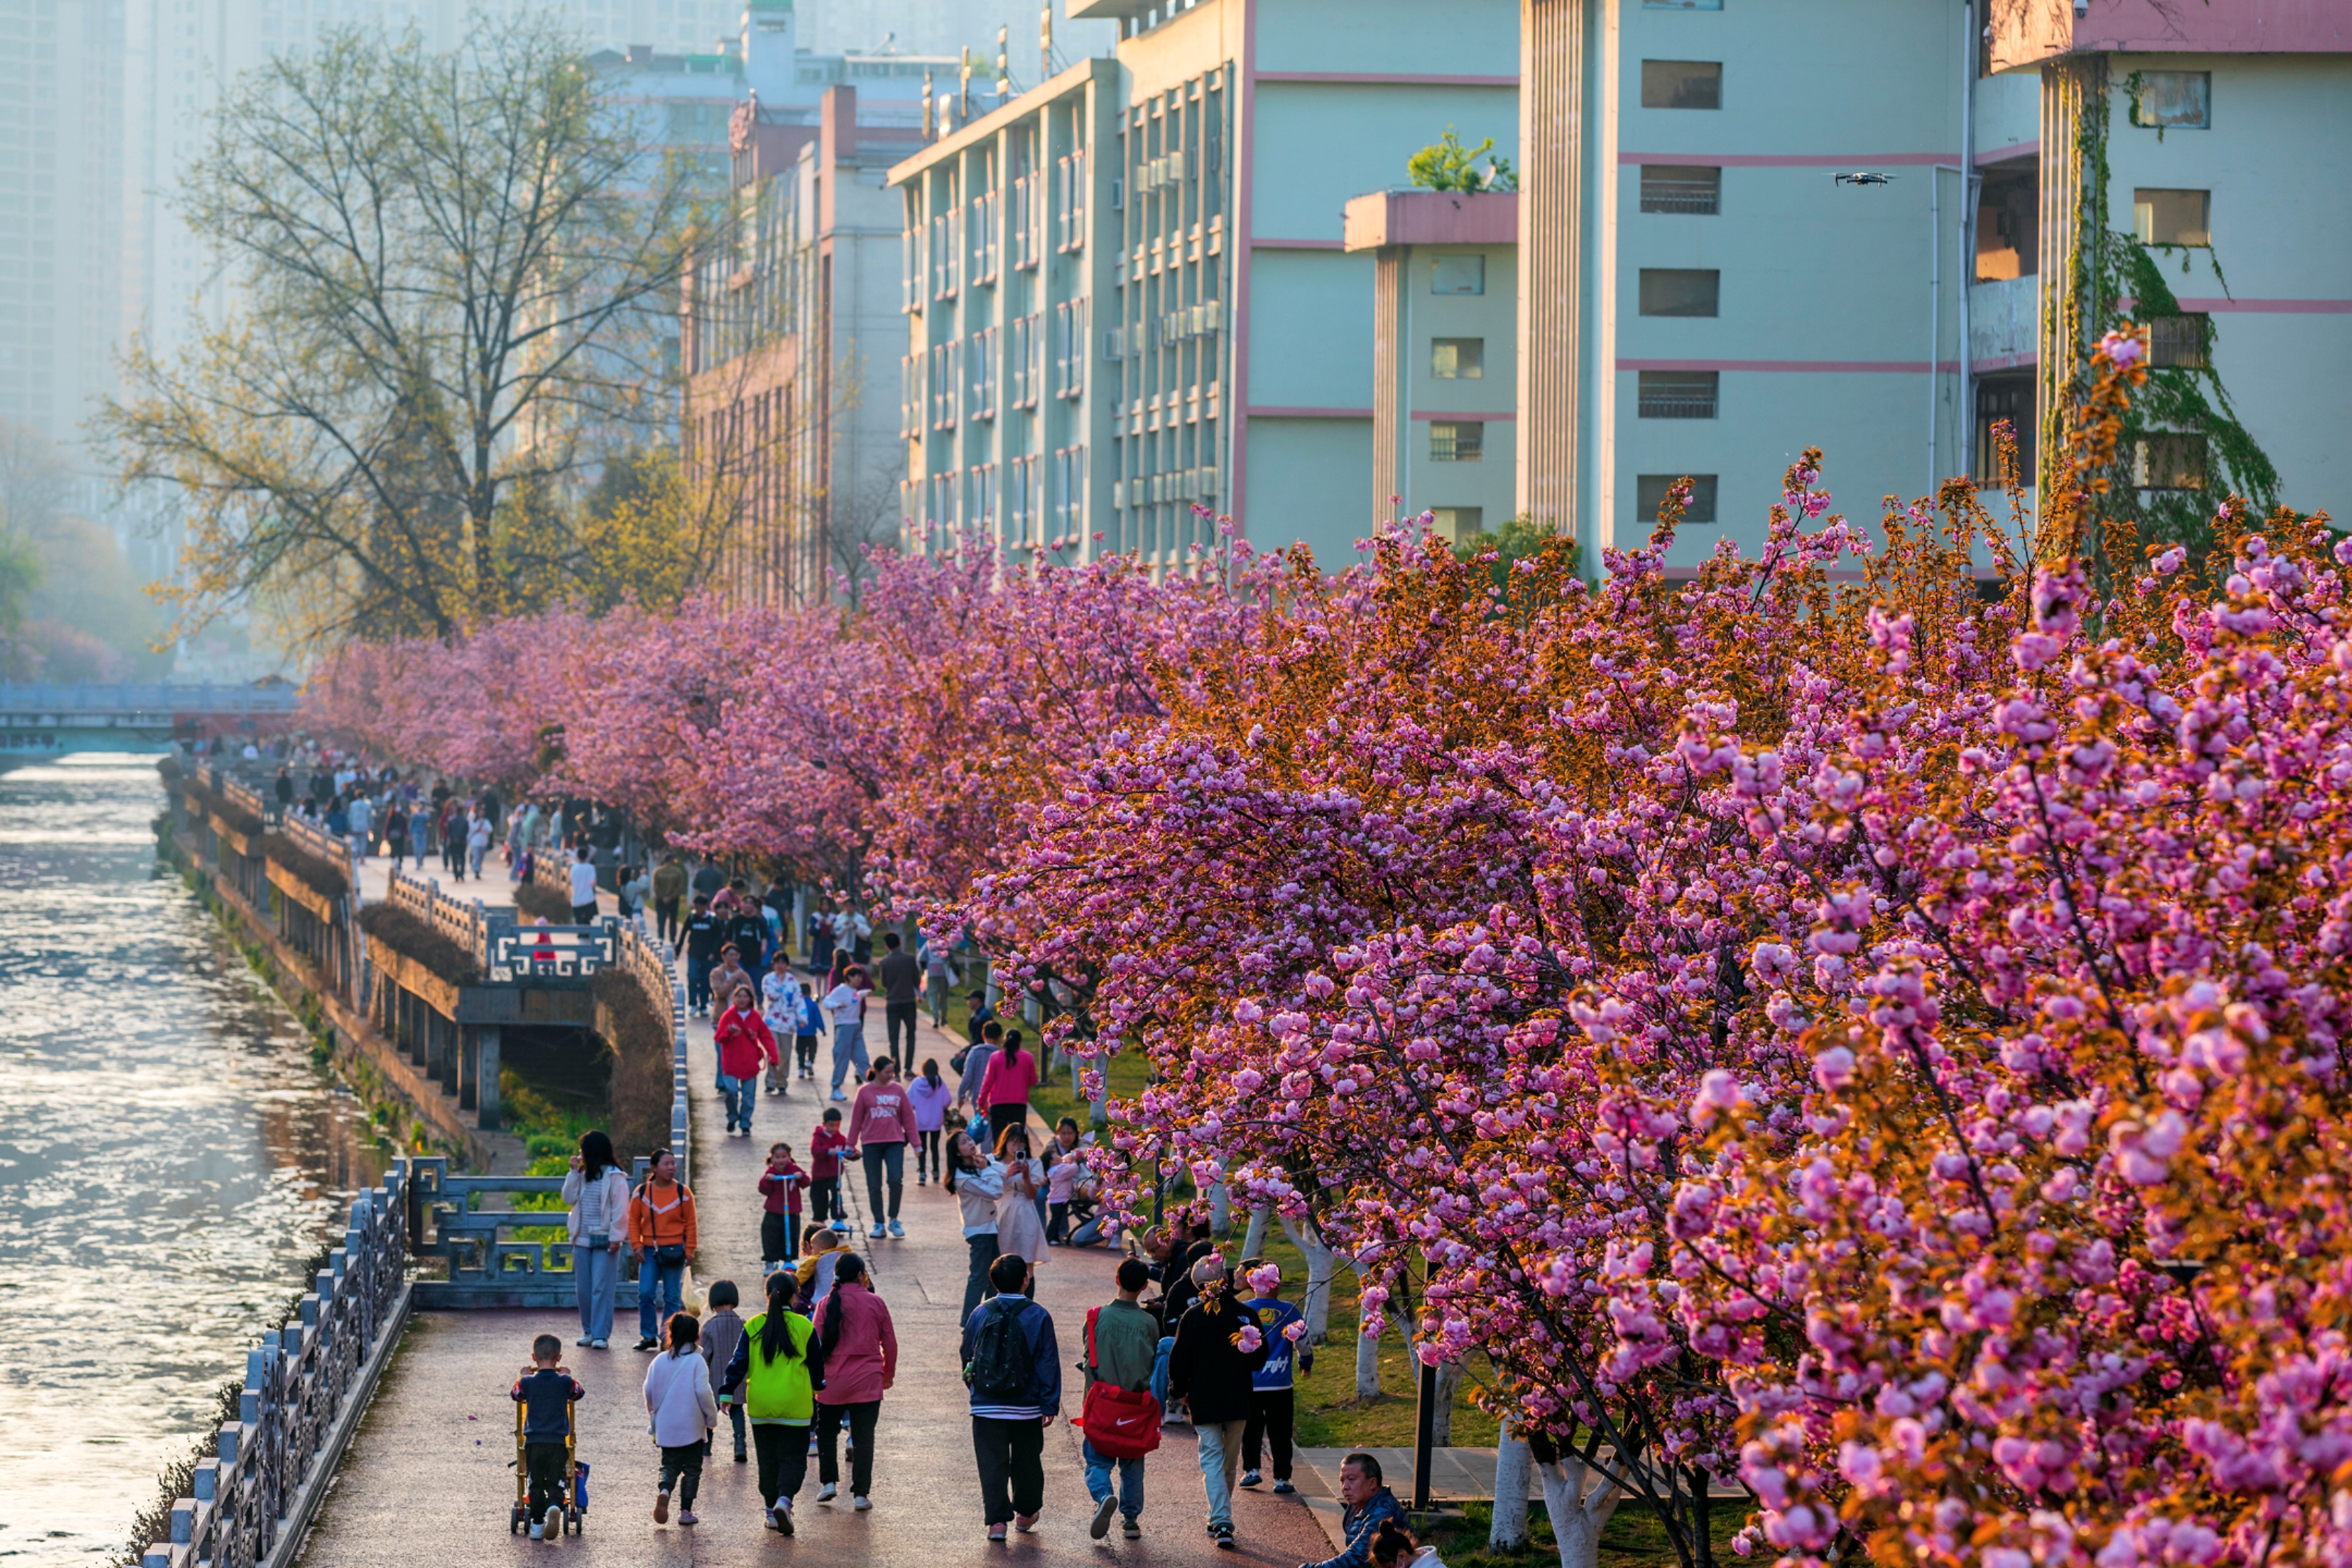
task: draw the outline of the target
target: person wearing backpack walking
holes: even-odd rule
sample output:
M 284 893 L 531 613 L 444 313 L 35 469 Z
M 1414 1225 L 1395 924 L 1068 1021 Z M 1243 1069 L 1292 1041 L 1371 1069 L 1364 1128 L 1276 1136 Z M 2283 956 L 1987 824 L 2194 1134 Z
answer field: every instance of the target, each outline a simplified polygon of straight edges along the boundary
M 1087 1483 L 1095 1508 L 1088 1532 L 1097 1541 L 1106 1537 L 1114 1511 L 1124 1516 L 1124 1539 L 1140 1539 L 1139 1516 L 1144 1504 L 1145 1456 L 1159 1441 L 1160 1409 L 1150 1393 L 1160 1334 L 1160 1320 L 1139 1305 L 1139 1296 L 1150 1281 L 1149 1265 L 1133 1258 L 1123 1260 L 1117 1272 L 1118 1297 L 1088 1313 L 1081 1366 L 1086 1377 L 1082 1417 L 1087 1435 L 1081 1447 Z M 1114 1464 L 1119 1474 L 1116 1494 L 1110 1478 Z M 1108 1453 L 1097 1446 L 1097 1436 L 1118 1452 Z M 1129 1432 L 1129 1422 L 1145 1430 Z
M 994 1260 L 990 1275 L 998 1295 L 975 1310 L 965 1321 L 961 1357 L 968 1386 L 975 1451 L 989 1541 L 1003 1543 L 1008 1523 L 1024 1534 L 1034 1531 L 1043 1507 L 1043 1432 L 1059 1414 L 1060 1367 L 1051 1314 L 1026 1295 L 1030 1266 L 1024 1258 L 1009 1254 Z
M 808 1320 L 791 1310 L 798 1282 L 788 1269 L 767 1277 L 767 1310 L 747 1321 L 720 1377 L 719 1398 L 735 1401 L 750 1423 L 766 1527 L 788 1536 L 794 1534 L 792 1506 L 805 1478 L 815 1386 L 823 1378 L 822 1363 L 813 1346 L 814 1329 Z

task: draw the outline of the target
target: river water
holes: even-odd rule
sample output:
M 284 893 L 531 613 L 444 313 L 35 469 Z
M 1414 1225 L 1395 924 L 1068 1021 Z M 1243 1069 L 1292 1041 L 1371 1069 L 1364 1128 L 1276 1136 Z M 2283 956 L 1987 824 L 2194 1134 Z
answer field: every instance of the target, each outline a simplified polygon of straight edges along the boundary
M 133 1513 L 155 1497 L 155 1476 L 212 1423 L 220 1384 L 242 1377 L 246 1349 L 279 1318 L 324 1239 L 340 1233 L 352 1193 L 381 1179 L 382 1159 L 360 1139 L 360 1109 L 311 1063 L 300 1028 L 267 992 L 173 872 L 157 868 L 151 822 L 165 802 L 152 758 L 81 754 L 0 773 L 0 1559 L 7 1567 L 110 1562 L 128 1542 Z

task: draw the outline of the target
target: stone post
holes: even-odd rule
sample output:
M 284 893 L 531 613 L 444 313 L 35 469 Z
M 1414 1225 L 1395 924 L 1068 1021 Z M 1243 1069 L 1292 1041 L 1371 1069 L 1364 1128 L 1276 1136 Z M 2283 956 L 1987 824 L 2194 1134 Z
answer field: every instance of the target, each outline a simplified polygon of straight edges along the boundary
M 462 1110 L 477 1109 L 479 1069 L 480 1026 L 460 1025 L 460 1058 L 457 1088 L 458 1106 Z
M 478 1073 L 478 1126 L 484 1131 L 497 1131 L 502 1126 L 499 1084 L 500 1030 L 498 1026 L 478 1026 L 477 1029 Z

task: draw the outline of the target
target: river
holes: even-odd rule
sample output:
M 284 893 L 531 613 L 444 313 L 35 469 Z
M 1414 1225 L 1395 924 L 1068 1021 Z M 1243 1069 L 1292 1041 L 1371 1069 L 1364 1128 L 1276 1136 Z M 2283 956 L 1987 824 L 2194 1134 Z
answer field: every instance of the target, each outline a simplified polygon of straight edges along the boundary
M 382 1159 L 360 1139 L 360 1108 L 313 1065 L 299 1026 L 268 993 L 175 873 L 157 867 L 151 821 L 165 802 L 152 758 L 84 753 L 0 773 L 0 1561 L 11 1567 L 110 1562 L 127 1543 L 134 1513 L 155 1498 L 155 1476 L 212 1423 L 220 1384 L 242 1377 L 247 1347 L 278 1321 L 323 1240 L 340 1233 L 352 1192 L 381 1178 Z

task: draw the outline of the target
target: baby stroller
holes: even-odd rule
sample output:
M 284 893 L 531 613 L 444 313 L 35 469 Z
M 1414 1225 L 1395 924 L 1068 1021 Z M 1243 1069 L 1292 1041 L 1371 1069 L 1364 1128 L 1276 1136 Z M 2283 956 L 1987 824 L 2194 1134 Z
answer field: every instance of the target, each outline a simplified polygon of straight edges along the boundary
M 579 1534 L 588 1502 L 589 1463 L 576 1458 L 576 1409 L 567 1404 L 563 1482 L 556 1502 L 562 1514 L 560 1528 L 562 1533 Z M 526 1405 L 516 1403 L 516 1455 L 513 1464 L 517 1478 L 517 1493 L 510 1513 L 510 1534 L 522 1532 L 530 1524 L 529 1472 L 525 1436 Z

